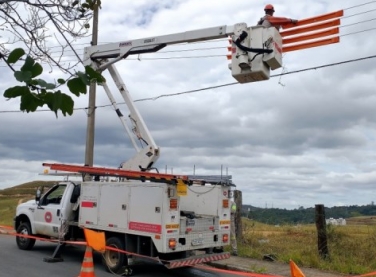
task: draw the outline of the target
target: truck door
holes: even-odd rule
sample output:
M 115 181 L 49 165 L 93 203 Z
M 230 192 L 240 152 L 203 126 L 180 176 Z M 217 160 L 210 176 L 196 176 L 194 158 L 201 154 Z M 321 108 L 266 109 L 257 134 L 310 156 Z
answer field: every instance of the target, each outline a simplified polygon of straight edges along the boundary
M 35 229 L 35 233 L 40 235 L 44 235 L 54 237 L 58 237 L 61 224 L 64 215 L 62 211 L 63 201 L 63 197 L 67 187 L 67 184 L 59 184 L 54 187 L 45 194 L 41 199 L 35 213 L 34 223 Z

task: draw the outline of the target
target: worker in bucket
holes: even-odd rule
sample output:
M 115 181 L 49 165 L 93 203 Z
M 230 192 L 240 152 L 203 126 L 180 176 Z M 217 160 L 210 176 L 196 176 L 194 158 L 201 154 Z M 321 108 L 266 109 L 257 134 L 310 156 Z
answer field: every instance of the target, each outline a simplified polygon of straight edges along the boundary
M 231 223 L 230 234 L 231 252 L 233 256 L 238 256 L 237 244 L 236 233 L 235 219 L 237 207 L 235 202 L 233 199 L 231 202 Z
M 274 17 L 273 15 L 275 11 L 274 6 L 270 4 L 267 4 L 264 9 L 265 13 L 265 17 L 264 15 L 258 22 L 257 25 L 259 26 L 263 26 L 267 28 L 274 26 L 279 32 L 279 29 L 285 25 L 293 23 L 293 24 L 297 24 L 298 20 L 293 19 L 284 17 Z

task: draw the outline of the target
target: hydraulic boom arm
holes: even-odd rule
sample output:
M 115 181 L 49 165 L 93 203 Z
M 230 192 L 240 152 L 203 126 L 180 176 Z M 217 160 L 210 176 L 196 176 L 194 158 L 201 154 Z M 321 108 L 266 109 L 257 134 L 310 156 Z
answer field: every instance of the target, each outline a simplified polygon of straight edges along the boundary
M 116 112 L 129 136 L 136 151 L 134 157 L 123 163 L 121 167 L 128 170 L 137 170 L 146 171 L 150 170 L 159 157 L 160 153 L 159 147 L 155 143 L 146 125 L 134 103 L 123 81 L 117 71 L 114 64 L 119 61 L 131 55 L 156 52 L 168 45 L 182 43 L 212 40 L 232 36 L 232 75 L 241 83 L 264 80 L 269 79 L 269 72 L 270 68 L 274 69 L 278 67 L 281 61 L 275 62 L 274 51 L 275 42 L 273 45 L 273 36 L 276 33 L 265 33 L 264 39 L 264 27 L 257 27 L 257 31 L 247 27 L 246 23 L 240 23 L 233 26 L 221 26 L 160 36 L 118 42 L 94 46 L 86 47 L 84 51 L 84 65 L 90 65 L 98 71 L 108 70 L 130 111 L 129 119 L 132 125 L 132 129 L 129 128 L 122 114 L 118 108 L 109 88 L 106 83 L 102 84 Z M 136 142 L 135 136 L 144 146 L 141 150 Z M 257 34 L 258 40 L 252 39 L 258 43 L 251 42 L 253 33 Z M 273 64 L 267 65 L 269 60 L 273 60 Z M 282 40 L 277 35 L 277 42 L 280 43 L 278 39 Z M 251 68 L 253 63 L 256 69 Z

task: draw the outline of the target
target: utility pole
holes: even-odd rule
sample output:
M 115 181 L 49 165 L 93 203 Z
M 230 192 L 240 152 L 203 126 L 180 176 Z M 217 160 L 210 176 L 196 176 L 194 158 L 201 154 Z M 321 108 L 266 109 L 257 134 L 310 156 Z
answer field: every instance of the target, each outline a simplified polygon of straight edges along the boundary
M 235 215 L 235 224 L 236 236 L 238 243 L 239 241 L 242 242 L 243 240 L 243 232 L 241 216 L 242 216 L 242 192 L 239 190 L 234 190 L 234 202 L 236 203 L 236 207 L 237 209 Z
M 88 107 L 87 116 L 87 126 L 86 139 L 85 162 L 85 166 L 93 166 L 94 160 L 94 148 L 95 126 L 95 121 L 96 99 L 96 83 L 94 82 L 90 84 L 89 93 Z M 94 5 L 93 16 L 93 21 L 92 38 L 91 45 L 98 45 L 98 22 L 99 12 L 98 1 L 95 1 Z

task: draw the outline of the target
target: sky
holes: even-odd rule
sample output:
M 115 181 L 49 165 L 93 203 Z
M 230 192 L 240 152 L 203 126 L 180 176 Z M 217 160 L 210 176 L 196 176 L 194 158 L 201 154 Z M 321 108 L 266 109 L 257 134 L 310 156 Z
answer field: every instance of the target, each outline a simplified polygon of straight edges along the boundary
M 375 93 L 376 75 L 375 58 L 347 63 L 342 63 L 375 55 L 374 44 L 376 9 L 376 1 L 342 0 L 307 0 L 297 1 L 279 0 L 274 2 L 276 16 L 302 19 L 338 10 L 344 9 L 344 16 L 341 20 L 340 43 L 287 53 L 283 57 L 283 68 L 272 71 L 272 75 L 291 72 L 291 74 L 273 77 L 266 81 L 232 85 L 236 81 L 231 75 L 226 57 L 228 43 L 227 39 L 169 46 L 156 53 L 130 57 L 115 64 L 135 102 L 161 152 L 161 156 L 156 165 L 161 172 L 189 174 L 230 174 L 238 190 L 242 191 L 243 203 L 259 207 L 293 209 L 323 204 L 328 207 L 347 205 L 366 205 L 376 200 L 376 152 L 376 97 Z M 7 100 L 0 95 L 0 189 L 35 180 L 47 180 L 47 176 L 41 176 L 43 162 L 54 162 L 84 164 L 87 117 L 88 96 L 75 98 L 75 113 L 71 116 L 56 115 L 47 111 L 28 113 L 19 112 L 19 99 Z M 235 0 L 167 0 L 109 1 L 103 0 L 99 16 L 99 44 L 153 37 L 199 29 L 245 22 L 249 26 L 254 26 L 264 13 L 263 8 L 267 2 Z M 102 87 L 97 87 L 94 162 L 95 166 L 117 167 L 136 153 Z M 18 84 L 10 70 L 0 60 L 0 92 Z M 123 114 L 128 115 L 128 110 L 106 71 L 105 76 Z M 83 56 L 83 48 L 89 45 L 90 38 L 84 38 L 74 43 L 77 52 Z M 44 78 L 54 80 L 61 76 L 61 72 L 45 70 Z M 72 53 L 66 52 L 65 61 L 75 61 Z M 0 42 L 6 39 L 0 29 Z M 171 96 L 155 98 L 161 95 Z

